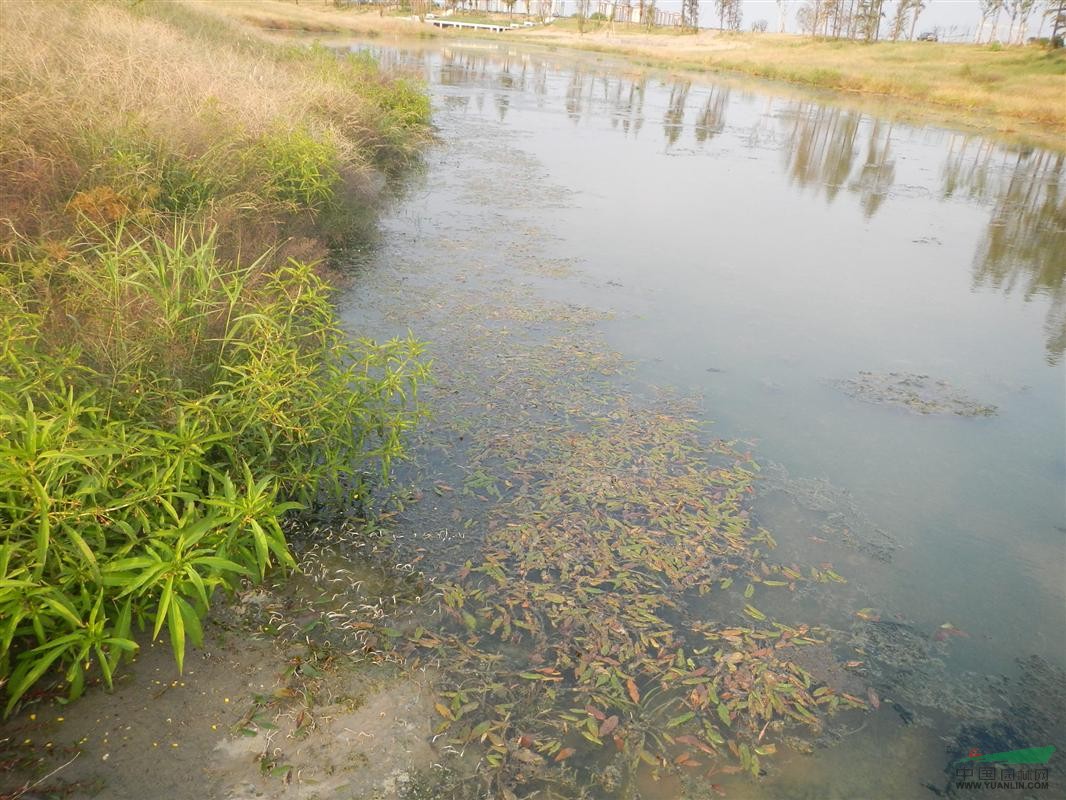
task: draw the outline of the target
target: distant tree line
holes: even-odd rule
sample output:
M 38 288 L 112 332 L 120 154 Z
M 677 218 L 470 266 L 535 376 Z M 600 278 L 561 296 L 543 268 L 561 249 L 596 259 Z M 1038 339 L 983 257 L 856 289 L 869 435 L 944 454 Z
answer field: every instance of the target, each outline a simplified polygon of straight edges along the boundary
M 928 5 L 928 0 L 828 0 L 809 0 L 797 13 L 796 22 L 801 32 L 818 37 L 856 39 L 870 41 L 886 38 L 893 40 L 917 38 L 919 18 Z M 1005 44 L 1024 44 L 1032 20 L 1042 18 L 1041 28 L 1050 25 L 1048 43 L 1060 48 L 1066 28 L 1066 0 L 977 0 L 981 19 L 974 39 L 977 43 L 999 41 Z M 740 30 L 739 0 L 715 0 L 722 28 Z M 780 30 L 785 31 L 785 0 L 777 0 L 780 18 Z M 1000 33 L 1005 22 L 1007 31 L 1004 38 Z M 765 25 L 756 24 L 753 29 L 765 29 Z M 731 15 L 733 6 L 737 7 L 735 18 Z
M 1025 33 L 1034 14 L 1041 10 L 1044 17 L 1051 25 L 1051 35 L 1048 39 L 1057 46 L 1061 46 L 1062 33 L 1066 26 L 1066 0 L 986 0 L 979 0 L 981 19 L 975 38 L 978 43 L 985 41 L 990 42 L 997 38 L 1001 25 L 1001 20 L 1005 18 L 1007 22 L 1007 31 L 1006 44 L 1023 44 L 1025 40 Z
M 864 41 L 914 39 L 919 35 L 918 21 L 930 0 L 809 0 L 797 11 L 796 24 L 801 32 L 817 37 L 859 39 Z M 977 0 L 980 17 L 974 40 L 978 43 L 1024 44 L 1031 24 L 1035 19 L 1041 19 L 1041 30 L 1049 30 L 1048 42 L 1059 48 L 1066 30 L 1066 0 Z M 442 0 L 447 8 L 491 10 L 503 3 L 513 15 L 515 4 L 521 2 L 527 17 L 536 12 L 543 20 L 552 16 L 556 2 L 552 0 Z M 743 22 L 742 0 L 713 0 L 719 29 L 740 32 Z M 617 6 L 639 7 L 638 18 L 642 24 L 656 25 L 655 0 L 618 0 Z M 699 0 L 681 0 L 680 22 L 682 27 L 695 31 L 699 29 Z M 608 17 L 617 3 L 594 0 L 573 0 L 580 29 L 593 14 L 594 5 L 611 8 Z M 778 6 L 780 32 L 784 32 L 788 0 L 775 0 Z M 761 19 L 750 24 L 753 31 L 762 32 L 768 28 L 766 20 Z M 400 0 L 401 4 L 432 6 L 432 0 Z M 1000 34 L 1006 23 L 1006 37 Z
M 743 12 L 741 6 L 741 0 L 715 0 L 715 6 L 719 19 L 719 28 L 724 30 L 739 31 L 741 28 Z

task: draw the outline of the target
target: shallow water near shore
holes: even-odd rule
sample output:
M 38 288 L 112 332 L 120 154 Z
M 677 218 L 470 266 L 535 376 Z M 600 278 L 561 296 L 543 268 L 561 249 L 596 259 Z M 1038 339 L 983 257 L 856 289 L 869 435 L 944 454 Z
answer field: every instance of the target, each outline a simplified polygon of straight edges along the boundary
M 714 771 L 715 758 L 693 770 L 640 768 L 633 776 L 590 784 L 588 774 L 606 775 L 614 763 L 591 751 L 567 757 L 589 796 L 700 797 L 722 790 L 732 797 L 923 797 L 948 785 L 948 763 L 966 747 L 1063 745 L 1062 673 L 1066 562 L 1063 357 L 1066 242 L 1063 157 L 932 128 L 894 124 L 850 109 L 480 43 L 405 50 L 373 47 L 381 61 L 422 72 L 430 86 L 440 138 L 423 173 L 387 217 L 381 246 L 350 263 L 358 279 L 341 301 L 346 322 L 362 334 L 412 333 L 431 342 L 439 382 L 425 396 L 434 413 L 401 475 L 420 499 L 390 521 L 395 538 L 435 585 L 447 585 L 497 551 L 550 497 L 552 471 L 614 480 L 609 463 L 552 455 L 588 434 L 595 450 L 630 435 L 642 464 L 659 441 L 642 416 L 691 420 L 710 454 L 717 440 L 740 440 L 758 470 L 748 516 L 777 541 L 762 566 L 814 568 L 819 578 L 777 593 L 760 586 L 752 602 L 774 621 L 819 626 L 838 666 L 851 662 L 836 690 L 859 693 L 868 708 L 835 714 L 802 745 L 761 758 L 759 779 Z M 684 606 L 689 620 L 732 620 L 713 592 Z M 509 791 L 549 791 L 534 775 L 513 774 Z M 620 427 L 597 432 L 597 420 L 611 417 Z M 680 454 L 674 466 L 690 470 L 696 457 Z M 524 567 L 518 546 L 503 567 Z M 468 631 L 484 647 L 478 616 Z M 419 618 L 427 630 L 448 618 Z

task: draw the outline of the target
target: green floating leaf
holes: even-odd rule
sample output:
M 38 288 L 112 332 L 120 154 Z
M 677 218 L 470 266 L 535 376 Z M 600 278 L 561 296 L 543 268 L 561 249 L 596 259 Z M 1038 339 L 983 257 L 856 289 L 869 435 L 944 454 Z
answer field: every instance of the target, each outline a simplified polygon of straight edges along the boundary
M 727 726 L 731 726 L 732 722 L 728 708 L 723 704 L 719 704 L 717 707 L 717 713 L 722 722 Z
M 690 711 L 672 718 L 668 721 L 666 726 L 668 729 L 677 727 L 691 720 L 695 717 L 695 712 Z

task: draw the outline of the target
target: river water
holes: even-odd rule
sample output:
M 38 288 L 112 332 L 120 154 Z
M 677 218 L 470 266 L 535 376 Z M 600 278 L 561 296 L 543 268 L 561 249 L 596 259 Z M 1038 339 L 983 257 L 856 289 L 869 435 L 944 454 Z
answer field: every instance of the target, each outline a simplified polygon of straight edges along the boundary
M 744 518 L 770 531 L 778 545 L 766 561 L 819 569 L 821 580 L 768 595 L 757 605 L 772 618 L 824 627 L 843 688 L 870 706 L 836 715 L 792 748 L 776 725 L 777 752 L 761 757 L 759 779 L 714 769 L 732 756 L 704 759 L 698 769 L 639 767 L 636 777 L 605 780 L 614 763 L 581 748 L 568 761 L 593 797 L 932 797 L 954 777 L 949 763 L 967 752 L 1062 744 L 1066 614 L 1066 306 L 1066 161 L 1062 155 L 995 142 L 977 135 L 892 121 L 822 98 L 756 84 L 655 73 L 604 60 L 474 42 L 412 49 L 372 47 L 378 59 L 425 75 L 440 136 L 422 170 L 388 213 L 378 246 L 352 258 L 357 278 L 341 300 L 345 322 L 361 335 L 412 334 L 428 342 L 438 379 L 423 395 L 432 413 L 399 475 L 418 499 L 391 520 L 396 536 L 432 582 L 454 580 L 526 523 L 514 516 L 530 471 L 550 457 L 520 438 L 572 442 L 596 428 L 595 404 L 609 417 L 621 406 L 694 419 L 704 441 L 739 440 L 760 468 Z M 495 784 L 476 741 L 461 756 L 495 796 L 550 796 L 539 778 L 513 770 Z M 530 638 L 515 637 L 509 646 L 534 648 Z M 690 613 L 715 616 L 713 601 Z M 584 460 L 570 481 L 588 477 Z M 1000 789 L 988 796 L 1026 796 Z

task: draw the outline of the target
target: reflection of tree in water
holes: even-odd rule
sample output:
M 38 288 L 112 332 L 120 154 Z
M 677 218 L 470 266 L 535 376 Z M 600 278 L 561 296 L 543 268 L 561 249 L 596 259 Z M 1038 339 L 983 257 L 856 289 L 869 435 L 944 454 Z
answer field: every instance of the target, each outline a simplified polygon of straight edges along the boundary
M 795 106 L 792 113 L 793 125 L 787 136 L 785 151 L 791 180 L 804 187 L 811 187 L 825 192 L 827 200 L 831 202 L 845 184 L 851 172 L 856 152 L 856 140 L 862 115 L 857 113 L 811 103 L 800 103 Z
M 442 54 L 439 76 L 440 84 L 446 86 L 458 86 L 475 82 L 484 78 L 487 72 L 487 60 L 483 58 L 477 58 L 471 54 L 462 52 L 456 53 L 445 50 Z
M 1002 174 L 988 228 L 974 256 L 974 286 L 991 286 L 1007 294 L 1020 286 L 1026 300 L 1036 296 L 1047 296 L 1051 303 L 1045 327 L 1049 362 L 1058 364 L 1066 347 L 1066 206 L 1066 192 L 1063 183 L 1066 154 L 1027 150 L 1016 153 L 1013 165 Z
M 524 68 L 518 75 L 512 74 L 512 63 L 509 58 L 503 60 L 499 65 L 499 69 L 496 79 L 497 85 L 505 91 L 495 93 L 494 100 L 500 121 L 504 121 L 510 106 L 510 92 L 516 90 L 522 91 L 525 89 L 524 82 Z
M 516 76 L 511 72 L 511 65 L 510 61 L 503 61 L 497 80 L 498 85 L 506 89 L 524 89 L 521 80 L 521 73 L 516 81 Z
M 504 120 L 510 105 L 510 96 L 505 93 L 499 93 L 495 95 L 494 100 L 500 121 Z
M 1010 150 L 981 138 L 956 135 L 951 142 L 948 157 L 942 169 L 942 194 L 945 198 L 960 195 L 990 204 L 992 209 L 986 231 L 976 250 L 973 263 L 974 287 L 987 286 L 1008 294 L 1020 286 L 1025 300 L 1038 296 L 1049 297 L 1050 307 L 1045 325 L 1049 362 L 1058 363 L 1066 347 L 1066 189 L 1063 185 L 1066 155 L 1028 149 Z
M 636 137 L 639 133 L 644 123 L 644 106 L 647 77 L 642 75 L 638 80 L 619 79 L 614 82 L 613 89 L 609 94 L 607 101 L 612 110 L 611 118 L 612 126 L 616 128 L 620 125 L 624 133 L 628 134 L 631 130 Z
M 674 145 L 679 138 L 682 130 L 686 103 L 691 83 L 687 81 L 673 83 L 671 87 L 667 110 L 664 115 L 663 124 L 664 134 L 666 138 L 668 147 Z
M 574 69 L 571 73 L 569 82 L 567 88 L 565 100 L 565 107 L 570 118 L 576 122 L 580 121 L 581 115 L 585 107 L 585 100 L 584 98 L 586 74 L 578 69 Z
M 730 94 L 730 89 L 723 87 L 713 87 L 707 99 L 704 106 L 696 120 L 695 127 L 695 135 L 698 142 L 703 143 L 719 134 L 724 130 L 726 109 L 728 105 Z
M 995 171 L 998 167 L 998 157 L 1002 156 L 1004 151 L 991 140 L 966 136 L 952 136 L 949 146 L 949 152 L 941 170 L 943 182 L 942 195 L 946 199 L 961 194 L 972 199 L 982 199 L 988 197 L 994 190 Z
M 989 286 L 1005 293 L 1021 291 L 1026 299 L 1045 295 L 1052 302 L 1046 326 L 1049 359 L 1057 364 L 1066 348 L 1066 189 L 1063 184 L 1066 156 L 1031 150 L 1009 150 L 980 137 L 953 136 L 942 170 L 942 198 L 960 197 L 992 206 L 987 230 L 975 253 L 973 267 L 974 286 Z M 824 195 L 831 203 L 843 189 L 856 196 L 866 217 L 874 216 L 887 199 L 896 178 L 892 125 L 853 111 L 807 102 L 788 103 L 782 140 L 790 182 Z M 547 61 L 459 52 L 445 48 L 440 55 L 439 78 L 441 85 L 493 84 L 498 90 L 488 94 L 502 120 L 509 110 L 513 92 L 531 90 L 541 106 L 552 101 L 552 77 L 560 72 Z M 609 70 L 601 73 L 577 67 L 565 71 L 564 110 L 577 123 L 593 102 L 607 110 L 613 128 L 638 134 L 644 122 L 647 77 L 624 76 Z M 723 133 L 731 90 L 713 86 L 695 117 L 694 134 L 700 144 Z M 682 134 L 690 82 L 671 83 L 662 125 L 668 148 L 676 144 Z M 431 68 L 429 58 L 407 55 L 396 66 Z M 759 144 L 764 134 L 758 124 L 749 136 L 749 144 Z M 487 93 L 474 94 L 475 105 L 482 109 Z M 445 102 L 464 105 L 470 98 L 452 97 Z M 772 119 L 769 107 L 763 119 Z
M 810 103 L 799 103 L 792 108 L 792 128 L 787 131 L 784 150 L 791 182 L 825 193 L 827 201 L 832 202 L 843 187 L 858 195 L 865 215 L 870 218 L 878 211 L 893 185 L 895 177 L 895 161 L 890 157 L 892 126 L 875 119 L 867 120 L 862 113 Z M 868 131 L 864 160 L 856 166 L 864 129 Z
M 751 125 L 744 137 L 745 144 L 751 148 L 757 148 L 776 145 L 779 138 L 773 126 L 775 121 L 774 100 L 770 94 L 763 97 L 764 109 Z M 754 95 L 745 95 L 745 99 L 754 104 Z
M 533 66 L 533 77 L 532 84 L 534 93 L 538 99 L 538 107 L 543 107 L 546 98 L 548 94 L 549 88 L 548 80 L 549 74 L 548 65 L 542 61 L 536 61 Z
M 875 119 L 871 127 L 867 148 L 867 155 L 859 173 L 849 187 L 860 196 L 860 201 L 866 217 L 870 218 L 878 211 L 890 191 L 895 179 L 895 161 L 889 157 L 891 141 L 892 125 Z

